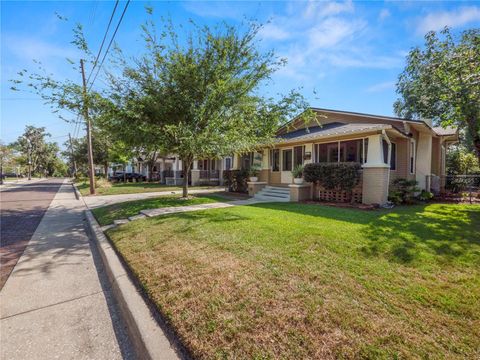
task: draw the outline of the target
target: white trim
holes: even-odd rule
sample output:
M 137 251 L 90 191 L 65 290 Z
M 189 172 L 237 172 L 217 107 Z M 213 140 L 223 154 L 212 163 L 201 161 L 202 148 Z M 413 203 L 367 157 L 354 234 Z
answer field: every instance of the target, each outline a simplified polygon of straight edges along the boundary
M 391 142 L 392 145 L 396 145 L 395 146 L 395 150 L 396 148 L 395 155 L 395 169 L 391 169 L 390 167 L 390 171 L 392 171 L 396 172 L 398 167 L 398 161 L 397 163 L 398 153 L 398 147 L 397 142 Z M 391 155 L 390 157 L 390 163 L 391 161 Z M 393 146 L 392 147 L 393 150 Z
M 408 164 L 409 170 L 409 174 L 415 174 L 416 172 L 416 140 L 413 138 L 410 139 L 409 148 L 409 155 L 410 155 L 408 160 L 409 160 Z M 411 160 L 413 157 L 413 163 L 412 165 Z M 412 144 L 413 146 L 413 155 L 412 152 Z M 412 173 L 412 169 L 413 167 L 413 171 Z
M 287 148 L 283 148 L 279 150 L 281 150 L 280 165 L 280 172 L 291 172 L 293 169 L 293 147 L 289 147 Z M 283 152 L 290 150 L 292 153 L 292 169 L 288 170 L 284 170 L 283 165 L 284 165 L 283 158 Z
M 341 140 L 333 141 L 328 141 L 312 142 L 312 146 L 313 156 L 312 155 L 313 162 L 318 162 L 316 149 L 316 145 L 327 144 L 332 144 L 336 142 L 337 142 L 338 150 L 337 163 L 340 163 L 340 143 L 342 142 L 346 142 L 358 140 L 362 140 L 362 160 L 361 164 L 366 164 L 365 140 L 369 138 L 367 137 L 355 137 L 357 138 Z

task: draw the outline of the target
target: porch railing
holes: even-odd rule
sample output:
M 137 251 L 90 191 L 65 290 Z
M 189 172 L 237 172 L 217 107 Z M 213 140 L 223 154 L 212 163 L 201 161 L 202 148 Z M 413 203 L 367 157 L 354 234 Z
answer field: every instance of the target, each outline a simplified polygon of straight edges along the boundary
M 200 170 L 200 174 L 199 175 L 200 179 L 219 179 L 219 170 Z

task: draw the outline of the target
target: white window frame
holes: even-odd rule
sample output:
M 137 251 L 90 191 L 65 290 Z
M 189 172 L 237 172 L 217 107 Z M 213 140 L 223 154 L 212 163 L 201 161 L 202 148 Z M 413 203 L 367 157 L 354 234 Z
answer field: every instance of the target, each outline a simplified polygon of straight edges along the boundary
M 284 148 L 280 148 L 280 172 L 289 172 L 293 170 L 293 147 L 288 147 Z M 292 153 L 292 169 L 290 170 L 284 170 L 283 165 L 283 152 L 287 150 L 290 150 Z
M 412 138 L 411 137 L 409 147 L 410 145 L 409 154 L 410 154 L 409 161 L 409 165 L 408 163 L 409 169 L 409 173 L 411 174 L 415 174 L 416 170 L 416 140 Z M 413 159 L 413 164 L 411 161 L 412 157 Z M 412 173 L 412 169 L 413 167 L 413 171 Z M 413 148 L 413 152 L 412 150 Z
M 395 169 L 393 170 L 391 168 L 391 155 L 390 158 L 390 171 L 394 171 L 396 172 L 398 167 L 397 156 L 398 158 L 398 147 L 397 142 L 395 142 L 391 141 L 391 149 L 393 149 L 393 145 L 395 145 L 395 150 L 396 148 L 395 155 Z
M 362 160 L 361 164 L 365 164 L 365 154 L 366 156 L 365 149 L 365 140 L 369 137 L 357 137 L 357 138 L 341 140 L 333 141 L 328 141 L 314 142 L 312 146 L 312 147 L 314 154 L 314 162 L 318 162 L 317 154 L 315 146 L 317 145 L 333 143 L 337 142 L 338 151 L 337 158 L 337 163 L 340 163 L 340 143 L 342 142 L 358 140 L 362 140 Z

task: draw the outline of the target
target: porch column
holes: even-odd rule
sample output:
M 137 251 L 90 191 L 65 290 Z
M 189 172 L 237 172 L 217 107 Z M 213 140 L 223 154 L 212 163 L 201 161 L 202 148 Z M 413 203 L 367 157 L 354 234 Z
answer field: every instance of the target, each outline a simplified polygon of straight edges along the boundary
M 368 136 L 368 143 L 367 162 L 362 166 L 363 170 L 362 189 L 362 203 L 367 204 L 374 204 L 383 205 L 388 201 L 389 181 L 389 176 L 390 166 L 384 162 L 383 155 L 383 147 L 382 142 L 383 136 L 379 134 Z
M 195 186 L 199 185 L 200 181 L 200 171 L 198 168 L 198 160 L 194 160 L 193 163 L 193 167 L 191 171 L 191 186 Z
M 219 160 L 217 160 L 218 168 L 217 167 L 218 171 L 219 175 L 218 174 L 219 180 L 219 185 L 222 186 L 224 185 L 223 172 L 225 168 L 225 158 L 223 157 Z
M 416 160 L 416 180 L 418 183 L 418 187 L 423 190 L 427 190 L 427 182 L 426 180 L 428 175 L 431 175 L 432 151 L 432 135 L 424 133 L 420 133 L 417 143 Z
M 239 170 L 241 167 L 241 160 L 240 162 L 241 155 L 239 154 L 235 154 L 234 153 L 232 161 L 233 160 L 232 170 Z

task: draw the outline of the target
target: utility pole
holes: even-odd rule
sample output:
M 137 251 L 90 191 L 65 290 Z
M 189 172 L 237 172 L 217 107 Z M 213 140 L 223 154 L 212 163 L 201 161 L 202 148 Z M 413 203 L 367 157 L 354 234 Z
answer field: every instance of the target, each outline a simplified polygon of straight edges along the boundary
M 30 182 L 31 178 L 31 141 L 28 137 L 27 139 L 28 147 L 27 146 L 28 160 L 28 179 Z
M 88 161 L 89 167 L 90 190 L 90 194 L 93 195 L 95 194 L 94 171 L 93 155 L 92 146 L 91 125 L 88 113 L 88 106 L 87 87 L 84 66 L 84 62 L 81 58 L 80 62 L 83 84 L 83 99 L 84 97 L 83 111 L 86 124 L 87 132 Z
M 72 159 L 73 173 L 75 179 L 77 175 L 77 168 L 75 159 L 73 149 L 73 145 L 71 135 L 69 132 L 69 137 L 70 147 Z

